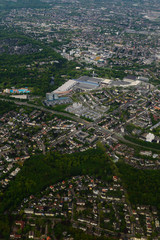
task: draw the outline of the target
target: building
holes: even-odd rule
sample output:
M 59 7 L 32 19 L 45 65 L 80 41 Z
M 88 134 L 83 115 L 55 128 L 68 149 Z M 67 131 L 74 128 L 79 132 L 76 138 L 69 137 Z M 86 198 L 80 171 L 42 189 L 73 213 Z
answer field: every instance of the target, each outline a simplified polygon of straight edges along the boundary
M 76 88 L 77 88 L 81 89 L 85 91 L 86 89 L 86 91 L 89 90 L 93 90 L 99 87 L 101 83 L 103 80 L 101 78 L 97 78 L 85 76 L 83 76 L 75 80 L 77 83 Z
M 68 97 L 59 97 L 59 95 L 53 91 L 54 92 L 48 93 L 46 93 L 46 100 L 44 101 L 45 105 L 50 106 L 65 104 L 67 104 L 72 103 L 72 99 Z
M 149 82 L 149 79 L 145 77 L 142 76 L 138 76 L 138 80 L 140 81 Z
M 19 94 L 30 93 L 30 90 L 26 87 L 26 88 L 15 89 L 15 88 L 10 89 L 6 89 L 5 88 L 4 93 L 15 94 Z
M 54 91 L 52 92 L 57 94 L 60 95 L 64 95 L 70 92 L 71 90 L 72 92 L 73 87 L 78 83 L 74 80 L 70 80 L 68 81 L 61 86 L 57 89 Z
M 46 100 L 48 101 L 52 101 L 53 99 L 53 93 L 52 92 L 50 93 L 46 93 Z
M 132 75 L 126 75 L 128 76 L 124 77 L 123 81 L 130 82 L 138 80 L 137 79 L 137 77 Z

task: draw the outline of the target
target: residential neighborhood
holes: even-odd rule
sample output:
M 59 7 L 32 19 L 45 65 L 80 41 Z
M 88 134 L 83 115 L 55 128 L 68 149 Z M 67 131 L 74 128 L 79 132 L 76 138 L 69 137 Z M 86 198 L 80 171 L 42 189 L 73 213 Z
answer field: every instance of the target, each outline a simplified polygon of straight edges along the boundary
M 50 186 L 40 193 L 40 197 L 34 196 L 33 195 L 26 199 L 25 198 L 14 214 L 23 214 L 23 220 L 16 221 L 10 236 L 11 239 L 26 237 L 39 240 L 40 236 L 47 239 L 48 235 L 53 239 L 53 235 L 50 235 L 49 226 L 50 225 L 54 233 L 54 227 L 58 222 L 62 222 L 66 219 L 70 221 L 73 228 L 75 229 L 79 229 L 89 234 L 97 236 L 116 236 L 123 237 L 123 232 L 127 233 L 128 239 L 132 239 L 132 235 L 138 235 L 143 236 L 143 239 L 147 239 L 151 235 L 153 231 L 159 233 L 160 227 L 156 209 L 145 206 L 138 206 L 133 210 L 127 200 L 121 181 L 117 176 L 113 176 L 112 180 L 109 184 L 103 181 L 89 176 L 75 176 L 68 180 Z M 44 219 L 43 225 L 46 231 L 38 230 L 38 219 Z M 15 237 L 17 236 L 15 225 L 21 225 L 18 230 L 21 228 L 19 237 Z M 63 238 L 68 240 L 67 233 L 62 233 L 67 236 Z M 23 230 L 28 229 L 28 232 Z M 55 236 L 54 239 L 58 239 Z

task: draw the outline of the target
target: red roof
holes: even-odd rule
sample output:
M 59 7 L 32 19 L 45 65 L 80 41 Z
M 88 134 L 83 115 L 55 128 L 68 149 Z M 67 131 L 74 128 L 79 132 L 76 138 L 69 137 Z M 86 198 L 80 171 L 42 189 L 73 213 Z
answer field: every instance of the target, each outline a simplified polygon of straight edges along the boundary
M 25 222 L 23 221 L 15 221 L 16 226 L 17 225 L 20 225 L 22 230 L 24 227 Z
M 14 233 L 14 238 L 16 238 L 21 239 L 21 235 L 15 234 Z

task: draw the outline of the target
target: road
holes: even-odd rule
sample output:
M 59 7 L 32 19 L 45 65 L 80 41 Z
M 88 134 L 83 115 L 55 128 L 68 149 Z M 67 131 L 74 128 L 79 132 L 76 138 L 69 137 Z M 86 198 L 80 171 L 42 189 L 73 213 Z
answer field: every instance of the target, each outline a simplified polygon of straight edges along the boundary
M 80 118 L 76 116 L 72 116 L 72 115 L 67 113 L 55 111 L 42 106 L 34 105 L 35 104 L 30 104 L 26 102 L 17 101 L 8 99 L 0 99 L 1 100 L 6 101 L 13 102 L 18 105 L 27 106 L 29 107 L 38 109 L 42 111 L 47 112 L 58 115 L 62 115 L 66 117 L 71 118 L 74 120 L 84 124 L 90 123 L 86 121 L 85 120 Z
M 14 100 L 6 99 L 0 99 L 1 100 L 6 101 L 13 102 L 18 105 L 23 106 L 27 106 L 29 107 L 38 109 L 42 111 L 54 114 L 63 116 L 71 118 L 77 122 L 84 124 L 87 128 L 92 127 L 94 127 L 95 129 L 95 124 L 93 122 L 89 122 L 81 118 L 74 115 L 71 115 L 67 113 L 55 111 L 50 109 L 46 108 L 45 107 L 32 104 L 31 104 L 24 102 Z M 108 134 L 111 133 L 113 134 L 114 133 L 101 127 L 97 125 L 96 124 L 96 130 L 102 131 Z
M 29 107 L 38 109 L 42 111 L 54 114 L 63 116 L 68 117 L 72 119 L 77 122 L 84 124 L 86 128 L 92 127 L 97 131 L 101 132 L 101 133 L 109 136 L 109 135 L 116 139 L 121 141 L 125 143 L 131 144 L 135 146 L 142 147 L 141 145 L 134 143 L 131 141 L 124 139 L 123 135 L 122 135 L 119 133 L 111 131 L 100 126 L 95 123 L 97 122 L 89 122 L 85 120 L 74 115 L 71 115 L 67 113 L 55 111 L 44 107 L 43 106 L 39 106 L 32 104 L 30 104 L 25 102 L 15 101 L 17 100 L 3 99 L 3 98 L 0 100 L 6 101 L 13 102 L 18 105 L 27 106 Z M 160 151 L 160 150 L 154 149 L 155 148 L 150 148 L 143 146 L 143 148 L 159 151 Z M 142 111 L 144 112 L 140 112 L 137 116 L 140 115 L 146 111 Z M 135 115 L 132 119 L 132 120 L 136 117 Z

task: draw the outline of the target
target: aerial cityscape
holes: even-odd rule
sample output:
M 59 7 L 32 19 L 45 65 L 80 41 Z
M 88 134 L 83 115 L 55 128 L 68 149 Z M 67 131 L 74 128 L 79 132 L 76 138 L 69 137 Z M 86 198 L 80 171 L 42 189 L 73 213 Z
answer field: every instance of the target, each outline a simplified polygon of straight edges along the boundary
M 0 239 L 93 240 L 153 240 L 160 240 L 160 4 L 159 0 L 152 1 L 148 0 L 87 0 L 0 0 Z

